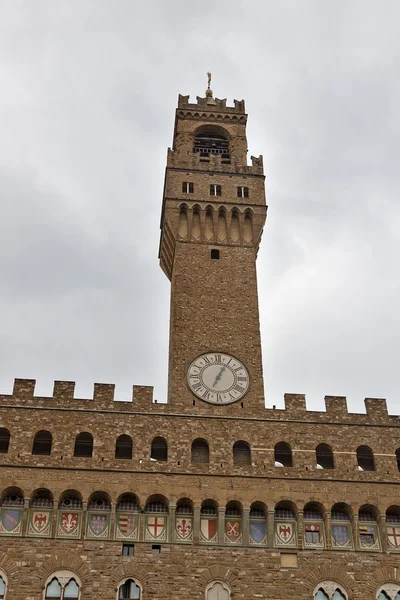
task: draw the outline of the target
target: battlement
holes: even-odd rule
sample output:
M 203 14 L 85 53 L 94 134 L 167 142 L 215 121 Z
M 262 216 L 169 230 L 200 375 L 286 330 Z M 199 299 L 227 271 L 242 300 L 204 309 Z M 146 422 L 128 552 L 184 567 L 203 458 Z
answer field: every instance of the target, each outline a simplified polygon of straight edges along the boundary
M 115 401 L 115 384 L 94 383 L 93 397 L 89 399 L 74 398 L 75 382 L 71 381 L 55 381 L 52 397 L 34 396 L 36 380 L 32 379 L 14 379 L 13 393 L 0 395 L 0 406 L 28 406 L 34 408 L 66 408 L 76 410 L 104 410 L 142 412 L 154 411 L 166 414 L 174 412 L 170 404 L 160 403 L 153 399 L 153 386 L 132 386 L 132 399 L 128 401 Z M 297 420 L 306 422 L 337 423 L 360 425 L 400 425 L 400 415 L 389 415 L 385 399 L 367 398 L 364 401 L 366 413 L 352 413 L 348 411 L 346 396 L 325 396 L 325 411 L 315 411 L 307 410 L 306 398 L 304 394 L 285 393 L 284 398 L 285 408 L 267 408 L 256 415 L 246 413 L 246 417 L 280 421 L 291 420 Z M 198 417 L 207 416 L 222 416 L 223 407 L 202 411 L 196 410 Z M 230 414 L 229 409 L 225 409 L 227 417 L 243 417 L 240 413 Z M 188 412 L 194 412 L 189 407 Z
M 222 155 L 210 154 L 208 158 L 201 157 L 199 153 L 187 152 L 187 156 L 183 156 L 181 151 L 175 151 L 168 147 L 167 160 L 167 168 L 186 169 L 196 171 L 207 171 L 239 174 L 244 175 L 264 175 L 263 158 L 262 154 L 258 157 L 251 156 L 252 165 L 244 165 L 239 163 L 237 159 L 233 156 L 227 161 Z
M 245 100 L 239 100 L 234 99 L 234 106 L 226 106 L 227 99 L 222 99 L 196 96 L 196 103 L 189 103 L 190 94 L 186 96 L 179 94 L 178 99 L 178 109 L 194 109 L 192 110 L 200 109 L 212 112 L 218 112 L 235 113 L 245 115 Z
M 18 405 L 42 408 L 67 408 L 79 410 L 104 410 L 127 411 L 148 411 L 154 403 L 153 396 L 153 387 L 149 386 L 133 386 L 131 401 L 115 401 L 114 395 L 115 389 L 115 384 L 108 384 L 94 383 L 93 397 L 89 399 L 75 398 L 74 394 L 75 388 L 75 382 L 71 381 L 55 381 L 54 384 L 52 397 L 34 396 L 36 380 L 32 379 L 15 379 L 12 395 L 0 395 L 0 405 Z

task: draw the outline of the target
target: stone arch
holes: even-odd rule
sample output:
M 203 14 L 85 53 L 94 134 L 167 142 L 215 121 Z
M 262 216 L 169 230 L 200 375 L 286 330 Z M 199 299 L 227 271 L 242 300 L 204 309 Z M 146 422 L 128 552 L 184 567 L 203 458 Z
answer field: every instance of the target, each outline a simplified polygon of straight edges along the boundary
M 214 564 L 207 568 L 202 571 L 200 575 L 199 580 L 200 584 L 205 588 L 212 580 L 218 580 L 225 581 L 232 589 L 235 584 L 237 577 L 238 572 L 237 569 L 230 568 L 219 564 Z
M 36 572 L 40 585 L 43 586 L 45 582 L 51 574 L 57 571 L 64 570 L 70 571 L 76 574 L 80 578 L 83 588 L 91 583 L 92 579 L 91 573 L 89 567 L 75 554 L 65 552 L 61 552 L 60 554 L 54 556 L 43 563 Z
M 347 594 L 350 594 L 355 584 L 354 579 L 340 567 L 332 564 L 325 564 L 317 567 L 304 579 L 311 598 L 312 593 L 319 584 L 329 581 L 333 581 L 337 583 L 346 590 Z
M 20 568 L 17 566 L 16 561 L 11 560 L 5 553 L 1 552 L 0 553 L 0 569 L 3 571 L 7 578 L 12 578 L 16 575 L 18 574 Z
M 367 598 L 371 598 L 371 600 L 375 600 L 377 593 L 380 588 L 386 584 L 392 584 L 396 585 L 400 587 L 400 573 L 399 569 L 394 566 L 387 565 L 380 567 L 374 571 L 370 571 L 370 576 L 368 580 L 364 582 L 365 589 L 367 593 L 365 594 Z

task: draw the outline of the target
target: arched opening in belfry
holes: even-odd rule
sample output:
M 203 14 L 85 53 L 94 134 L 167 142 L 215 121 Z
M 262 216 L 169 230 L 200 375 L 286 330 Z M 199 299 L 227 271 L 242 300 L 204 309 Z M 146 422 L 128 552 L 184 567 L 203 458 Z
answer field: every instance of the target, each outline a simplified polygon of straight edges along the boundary
M 201 126 L 195 133 L 193 151 L 200 154 L 200 157 L 207 158 L 212 154 L 220 155 L 224 158 L 229 158 L 229 134 L 221 127 L 211 125 L 209 126 Z

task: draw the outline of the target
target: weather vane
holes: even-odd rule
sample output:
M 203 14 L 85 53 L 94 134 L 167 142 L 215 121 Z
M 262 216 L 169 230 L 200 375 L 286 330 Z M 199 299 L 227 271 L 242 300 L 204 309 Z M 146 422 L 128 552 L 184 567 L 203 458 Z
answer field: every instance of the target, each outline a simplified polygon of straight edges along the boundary
M 208 89 L 210 89 L 211 81 L 212 74 L 211 72 L 207 72 L 208 80 Z

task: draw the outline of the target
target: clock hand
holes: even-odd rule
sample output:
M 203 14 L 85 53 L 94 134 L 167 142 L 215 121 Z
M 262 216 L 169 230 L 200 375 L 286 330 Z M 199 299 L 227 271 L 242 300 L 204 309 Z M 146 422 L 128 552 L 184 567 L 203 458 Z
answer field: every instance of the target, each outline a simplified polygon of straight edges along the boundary
M 221 378 L 223 371 L 225 370 L 225 366 L 222 366 L 218 374 L 217 375 L 215 380 L 213 384 L 213 387 L 215 387 L 215 386 Z

